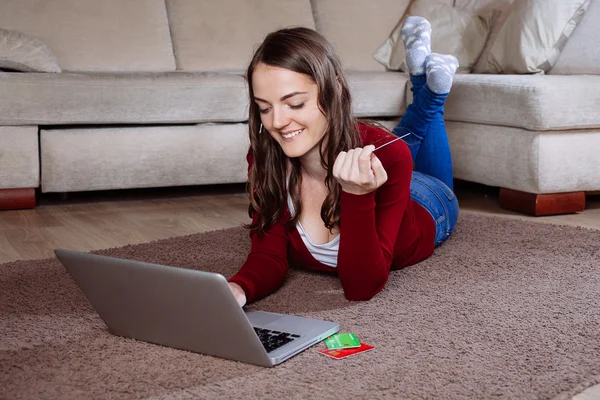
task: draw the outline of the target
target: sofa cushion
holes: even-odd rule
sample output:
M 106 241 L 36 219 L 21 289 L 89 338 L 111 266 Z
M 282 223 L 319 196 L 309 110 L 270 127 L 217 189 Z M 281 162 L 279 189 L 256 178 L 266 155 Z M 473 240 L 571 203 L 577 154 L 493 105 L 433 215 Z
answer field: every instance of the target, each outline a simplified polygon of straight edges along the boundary
M 15 31 L 0 29 L 0 69 L 7 70 L 12 70 L 22 72 L 49 72 L 56 73 L 61 72 L 61 68 L 55 56 L 49 48 L 38 39 L 22 33 Z
M 174 71 L 175 66 L 164 0 L 76 0 L 19 0 L 17 1 L 0 1 L 0 27 L 21 32 L 36 37 L 45 43 L 56 55 L 64 71 Z
M 224 71 L 243 72 L 247 68 L 255 48 L 264 38 L 269 33 L 280 28 L 296 26 L 303 26 L 315 29 L 311 6 L 309 0 L 193 0 L 167 0 L 170 23 L 177 65 L 177 69 L 191 71 Z
M 468 11 L 476 12 L 486 10 L 490 10 L 495 9 L 500 10 L 504 9 L 514 1 L 512 0 L 455 0 L 454 5 L 456 7 Z
M 376 52 L 373 57 L 389 69 L 394 70 L 408 71 L 405 59 L 405 52 L 404 45 L 401 39 L 401 29 L 406 16 L 420 16 L 426 18 L 432 25 L 431 50 L 436 53 L 449 54 L 456 56 L 459 62 L 458 72 L 470 72 L 481 53 L 483 49 L 496 13 L 494 10 L 483 12 L 479 14 L 463 10 L 452 6 L 441 0 L 416 0 L 409 7 L 403 20 L 399 22 L 390 36 Z
M 591 0 L 590 4 L 581 21 L 567 42 L 558 59 L 554 67 L 550 70 L 549 74 L 600 74 L 600 33 L 600 0 Z
M 26 74 L 0 73 L 0 125 L 26 125 L 30 124 L 49 125 L 63 124 L 160 123 L 242 122 L 247 120 L 248 106 L 247 84 L 242 76 L 222 73 L 172 72 L 158 74 L 154 73 L 118 74 L 95 73 L 77 74 L 73 73 L 51 74 L 30 73 Z M 408 80 L 404 74 L 393 72 L 348 72 L 347 77 L 353 97 L 353 107 L 358 117 L 397 116 L 404 112 L 406 105 L 405 93 Z
M 600 127 L 600 115 L 597 111 L 600 107 L 600 76 L 592 75 L 502 75 L 470 74 L 456 76 L 455 82 L 446 103 L 445 118 L 448 120 L 517 127 L 533 130 L 558 130 Z
M 554 0 L 550 2 L 546 0 L 521 0 L 513 3 L 503 12 L 508 15 L 493 42 L 486 60 L 487 65 L 476 71 L 487 73 L 505 73 L 509 74 L 540 73 L 549 71 L 556 62 L 569 37 L 583 17 L 585 11 L 589 5 L 590 0 Z
M 15 188 L 35 188 L 39 186 L 40 168 L 38 142 L 38 126 L 0 126 L 0 189 Z
M 384 71 L 385 67 L 377 62 L 372 56 L 379 46 L 385 41 L 405 12 L 410 0 L 374 0 L 370 1 L 358 0 L 311 0 L 314 13 L 317 30 L 327 38 L 333 45 L 345 68 L 350 70 L 367 71 Z M 453 0 L 444 0 L 451 4 Z
M 403 114 L 406 108 L 406 98 L 405 94 L 408 83 L 408 77 L 404 74 L 396 72 L 379 72 L 351 71 L 346 74 L 353 100 L 353 112 L 356 117 L 394 117 Z
M 247 179 L 247 164 L 246 159 L 249 143 L 247 124 L 206 124 L 187 126 L 121 127 L 78 128 L 66 129 L 42 129 L 40 133 L 40 150 L 42 165 L 41 187 L 43 192 L 58 192 L 197 185 L 223 183 L 244 183 Z
M 237 122 L 247 120 L 247 93 L 245 80 L 240 76 L 221 74 L 171 72 L 167 73 L 122 73 L 118 74 L 98 73 L 77 74 L 73 73 L 52 74 L 32 73 L 21 74 L 13 73 L 0 73 L 0 124 L 5 125 L 51 124 L 170 123 L 207 122 L 212 121 Z
M 596 129 L 538 132 L 510 127 L 491 127 L 483 125 L 457 122 L 447 122 L 448 137 L 452 151 L 453 170 L 455 178 L 487 185 L 507 188 L 532 193 L 551 193 L 577 191 L 591 191 L 600 189 L 600 158 L 597 150 L 600 146 L 600 130 Z
M 496 39 L 501 31 L 504 24 L 507 20 L 509 15 L 506 11 L 513 2 L 519 0 L 484 0 L 480 5 L 479 0 L 456 0 L 457 7 L 474 10 L 478 9 L 483 10 L 496 10 L 497 12 L 485 45 L 483 50 L 478 60 L 474 66 L 472 72 L 475 73 L 482 73 L 488 69 L 488 60 L 491 50 Z

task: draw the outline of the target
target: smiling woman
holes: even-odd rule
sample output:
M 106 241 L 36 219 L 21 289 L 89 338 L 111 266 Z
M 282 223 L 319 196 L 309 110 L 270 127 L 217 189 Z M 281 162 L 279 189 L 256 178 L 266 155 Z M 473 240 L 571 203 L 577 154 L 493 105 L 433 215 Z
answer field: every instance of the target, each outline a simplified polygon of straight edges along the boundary
M 334 273 L 339 276 L 345 296 L 351 300 L 368 300 L 384 287 L 391 270 L 414 264 L 430 256 L 435 248 L 450 236 L 458 215 L 458 205 L 452 189 L 451 161 L 443 118 L 443 105 L 450 89 L 457 65 L 455 57 L 430 54 L 428 38 L 430 33 L 429 23 L 420 17 L 409 17 L 403 30 L 408 64 L 411 68 L 414 99 L 393 134 L 371 122 L 356 120 L 352 115 L 351 97 L 341 64 L 330 43 L 315 31 L 305 28 L 284 29 L 269 34 L 255 53 L 247 71 L 250 98 L 249 121 L 250 150 L 247 157 L 249 165 L 248 191 L 252 221 L 249 226 L 252 246 L 246 261 L 238 273 L 228 280 L 240 306 L 268 295 L 283 284 L 290 263 L 310 269 Z M 397 136 L 405 136 L 406 140 L 395 140 Z
M 289 70 L 260 63 L 254 71 L 252 79 L 254 90 L 254 99 L 258 106 L 263 126 L 280 145 L 287 158 L 307 157 L 316 159 L 320 158 L 317 145 L 325 135 L 327 124 L 327 120 L 318 103 L 318 88 L 316 83 L 307 76 Z

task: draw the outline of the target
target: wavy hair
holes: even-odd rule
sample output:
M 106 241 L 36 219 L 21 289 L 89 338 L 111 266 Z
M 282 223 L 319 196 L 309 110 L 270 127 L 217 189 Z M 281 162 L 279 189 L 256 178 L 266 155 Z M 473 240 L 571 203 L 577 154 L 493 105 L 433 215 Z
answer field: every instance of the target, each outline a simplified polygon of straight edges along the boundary
M 340 191 L 338 183 L 332 174 L 332 167 L 339 152 L 362 146 L 357 122 L 352 115 L 351 95 L 343 72 L 341 63 L 332 46 L 323 36 L 311 29 L 299 27 L 278 30 L 269 34 L 255 52 L 247 70 L 246 77 L 249 89 L 249 131 L 251 151 L 254 159 L 247 184 L 247 191 L 250 199 L 249 214 L 252 219 L 257 212 L 259 217 L 246 227 L 250 229 L 256 229 L 261 235 L 280 218 L 284 211 L 289 193 L 296 213 L 286 226 L 290 231 L 295 226 L 302 211 L 302 205 L 300 199 L 301 175 L 299 158 L 287 158 L 277 141 L 262 129 L 259 108 L 255 102 L 252 84 L 253 72 L 259 64 L 282 68 L 305 75 L 317 84 L 319 108 L 327 120 L 327 131 L 318 144 L 321 164 L 328 172 L 324 183 L 328 189 L 328 194 L 321 208 L 321 218 L 330 231 L 340 225 Z M 286 181 L 288 164 L 290 160 L 289 190 Z

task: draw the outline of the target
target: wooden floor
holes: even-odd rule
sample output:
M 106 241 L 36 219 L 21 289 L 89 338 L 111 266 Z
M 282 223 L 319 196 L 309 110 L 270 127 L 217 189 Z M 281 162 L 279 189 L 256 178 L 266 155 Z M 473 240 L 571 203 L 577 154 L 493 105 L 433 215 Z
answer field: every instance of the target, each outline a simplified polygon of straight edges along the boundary
M 56 195 L 43 195 L 39 197 L 37 209 L 16 211 L 0 211 L 0 264 L 12 261 L 52 257 L 54 248 L 65 248 L 84 251 L 141 243 L 164 238 L 238 226 L 249 221 L 247 213 L 247 200 L 243 185 L 221 185 L 200 187 L 119 191 L 69 194 L 66 200 Z M 455 187 L 462 212 L 473 212 L 535 221 L 541 223 L 551 223 L 571 225 L 600 229 L 600 196 L 588 196 L 586 210 L 578 214 L 544 217 L 529 217 L 501 209 L 498 205 L 498 189 L 459 181 Z M 587 400 L 600 398 L 600 385 L 587 389 L 572 400 Z
M 66 200 L 55 194 L 41 195 L 38 200 L 38 207 L 32 210 L 0 211 L 0 263 L 21 260 L 52 257 L 54 248 L 64 248 L 85 251 L 146 242 L 158 239 L 238 226 L 248 221 L 247 210 L 247 200 L 243 185 L 217 185 L 200 187 L 136 190 L 69 194 Z M 498 189 L 459 181 L 456 188 L 461 210 L 503 216 L 507 218 L 520 218 L 543 223 L 556 223 L 600 229 L 600 196 L 588 196 L 586 210 L 578 214 L 544 217 L 529 217 L 499 208 L 497 199 Z
M 57 195 L 43 195 L 38 198 L 38 207 L 32 210 L 0 211 L 0 263 L 15 260 L 35 259 L 51 257 L 55 248 L 65 248 L 84 251 L 148 242 L 153 240 L 237 226 L 247 221 L 247 200 L 243 184 L 205 187 L 158 189 L 69 194 L 66 200 Z

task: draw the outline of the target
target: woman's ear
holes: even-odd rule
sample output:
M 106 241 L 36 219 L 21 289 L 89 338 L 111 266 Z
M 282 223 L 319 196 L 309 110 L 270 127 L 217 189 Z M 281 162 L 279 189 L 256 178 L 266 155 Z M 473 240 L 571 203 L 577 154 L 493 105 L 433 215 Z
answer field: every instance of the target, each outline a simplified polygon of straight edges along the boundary
M 341 93 L 342 89 L 342 86 L 341 81 L 339 77 L 340 76 L 336 76 L 336 80 L 338 85 L 339 92 Z

